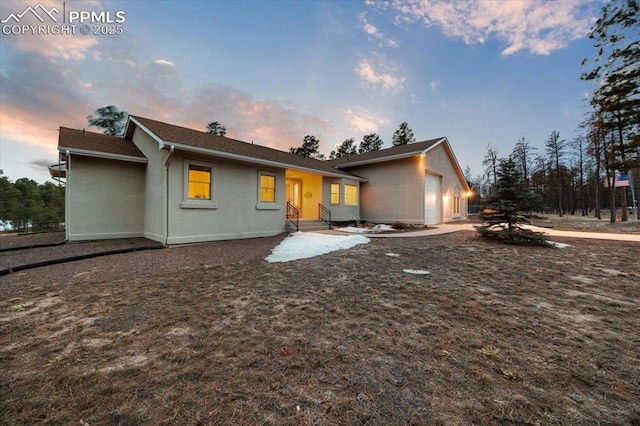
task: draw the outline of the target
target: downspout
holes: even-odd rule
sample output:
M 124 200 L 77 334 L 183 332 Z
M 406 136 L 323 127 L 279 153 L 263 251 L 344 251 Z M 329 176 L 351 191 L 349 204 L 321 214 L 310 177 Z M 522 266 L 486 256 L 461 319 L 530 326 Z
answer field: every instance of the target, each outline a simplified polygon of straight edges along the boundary
M 166 175 L 165 188 L 165 204 L 166 202 L 165 211 L 165 238 L 164 247 L 168 246 L 169 230 L 169 166 L 170 160 L 173 154 L 175 149 L 175 145 L 170 145 L 169 153 L 165 161 L 165 171 Z
M 65 150 L 66 160 L 66 174 L 65 197 L 65 240 L 70 240 L 71 212 L 71 208 L 70 210 L 71 202 L 71 187 L 70 183 L 71 165 L 71 161 L 70 150 Z

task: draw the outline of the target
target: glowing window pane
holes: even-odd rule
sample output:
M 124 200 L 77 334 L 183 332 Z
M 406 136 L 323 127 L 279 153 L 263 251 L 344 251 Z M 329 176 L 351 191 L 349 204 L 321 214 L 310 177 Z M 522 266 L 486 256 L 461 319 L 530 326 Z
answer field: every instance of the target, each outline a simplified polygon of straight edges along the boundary
M 358 187 L 354 185 L 344 185 L 345 199 L 345 205 L 358 205 Z
M 260 202 L 275 202 L 275 176 L 267 175 L 260 175 Z
M 194 165 L 189 165 L 188 182 L 188 199 L 196 199 L 211 200 L 211 167 L 206 167 Z
M 340 184 L 338 183 L 332 183 L 330 188 L 331 192 L 331 196 L 330 201 L 331 204 L 336 205 L 340 203 Z

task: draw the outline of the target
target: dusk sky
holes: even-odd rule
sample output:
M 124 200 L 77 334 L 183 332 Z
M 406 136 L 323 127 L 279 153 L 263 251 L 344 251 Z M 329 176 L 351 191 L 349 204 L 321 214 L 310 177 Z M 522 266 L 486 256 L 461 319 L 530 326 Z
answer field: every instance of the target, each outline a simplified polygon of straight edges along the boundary
M 124 17 L 124 23 L 87 22 L 90 34 L 82 35 L 78 21 L 75 34 L 32 34 L 21 29 L 23 24 L 42 24 L 31 12 L 18 16 L 28 7 L 36 8 L 38 1 L 4 1 L 0 4 L 1 34 L 0 69 L 0 168 L 12 181 L 26 176 L 42 183 L 50 178 L 46 167 L 57 162 L 58 126 L 101 131 L 87 126 L 86 117 L 101 106 L 112 105 L 133 114 L 205 131 L 206 123 L 219 120 L 228 130 L 227 136 L 284 150 L 301 144 L 305 134 L 315 135 L 325 156 L 349 136 L 359 142 L 366 133 L 377 132 L 389 148 L 394 130 L 406 120 L 419 141 L 447 136 L 462 168 L 470 166 L 474 176 L 483 173 L 482 159 L 491 143 L 501 156 L 509 154 L 518 139 L 526 137 L 542 154 L 544 141 L 554 129 L 566 140 L 574 139 L 588 109 L 588 94 L 594 87 L 580 80 L 582 58 L 595 56 L 586 34 L 600 12 L 602 2 L 558 1 L 456 1 L 424 0 L 398 1 L 42 1 L 39 11 L 57 9 L 57 24 L 69 24 L 70 12 L 107 12 L 111 21 Z M 92 34 L 110 27 L 122 34 Z M 45 27 L 55 22 L 41 12 Z

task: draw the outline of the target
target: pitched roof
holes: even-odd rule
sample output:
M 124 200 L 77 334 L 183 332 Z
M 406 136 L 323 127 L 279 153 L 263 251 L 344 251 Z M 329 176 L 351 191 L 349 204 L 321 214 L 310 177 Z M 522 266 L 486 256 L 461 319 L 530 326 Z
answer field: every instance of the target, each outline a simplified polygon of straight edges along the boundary
M 316 171 L 321 173 L 361 179 L 347 172 L 338 170 L 326 161 L 303 157 L 295 154 L 255 144 L 216 135 L 137 116 L 130 116 L 130 120 L 136 125 L 141 125 L 160 139 L 162 144 L 168 143 L 174 145 L 176 149 L 193 150 L 214 155 L 220 155 L 235 159 L 294 168 Z M 132 127 L 129 123 L 126 137 L 132 137 Z
M 443 138 L 438 138 L 425 141 L 396 146 L 389 148 L 349 156 L 340 158 L 333 159 L 328 161 L 333 167 L 341 168 L 348 167 L 375 162 L 387 161 L 395 159 L 410 157 L 433 147 L 440 142 L 447 139 Z
M 59 132 L 58 149 L 62 151 L 67 150 L 77 153 L 91 156 L 126 160 L 146 162 L 146 158 L 140 150 L 131 141 L 121 137 L 111 136 L 83 130 L 60 127 Z

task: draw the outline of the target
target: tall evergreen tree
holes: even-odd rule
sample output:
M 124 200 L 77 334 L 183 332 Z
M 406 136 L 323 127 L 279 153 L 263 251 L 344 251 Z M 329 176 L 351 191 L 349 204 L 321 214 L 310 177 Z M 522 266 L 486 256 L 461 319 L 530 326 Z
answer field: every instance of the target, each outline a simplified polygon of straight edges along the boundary
M 303 144 L 299 147 L 290 147 L 289 152 L 303 157 L 312 158 L 320 160 L 324 159 L 323 155 L 319 153 L 319 140 L 314 136 L 310 135 L 306 135 L 303 139 Z
M 565 140 L 561 140 L 560 137 L 559 132 L 553 130 L 545 143 L 546 151 L 553 166 L 556 180 L 556 187 L 558 204 L 557 209 L 559 216 L 563 217 L 563 205 L 562 182 L 562 175 L 561 160 L 563 159 L 565 152 Z
M 377 133 L 365 134 L 358 148 L 358 153 L 363 153 L 380 150 L 383 144 L 383 141 Z
M 120 111 L 115 105 L 110 105 L 108 106 L 99 108 L 94 111 L 94 114 L 87 116 L 87 121 L 90 127 L 91 126 L 102 128 L 105 135 L 118 136 L 123 136 L 128 116 L 127 111 Z
M 338 158 L 347 157 L 353 155 L 357 153 L 357 149 L 355 144 L 355 140 L 352 138 L 348 138 L 343 141 L 340 145 L 337 150 L 331 151 L 330 156 L 331 159 Z
M 392 141 L 394 146 L 404 145 L 415 142 L 416 140 L 414 136 L 413 131 L 409 127 L 407 122 L 402 122 L 399 126 L 397 130 L 394 132 Z
M 227 132 L 226 127 L 222 126 L 218 121 L 214 121 L 207 124 L 207 133 L 208 133 L 220 136 L 225 136 Z
M 592 95 L 591 104 L 603 120 L 603 125 L 615 132 L 615 141 L 611 139 L 610 156 L 607 160 L 607 168 L 624 174 L 634 169 L 638 172 L 640 168 L 640 161 L 637 148 L 634 148 L 634 139 L 640 132 L 640 36 L 640 3 L 636 0 L 611 0 L 603 6 L 601 15 L 592 28 L 589 36 L 594 42 L 596 54 L 592 61 L 583 60 L 583 65 L 591 65 L 592 69 L 581 76 L 582 80 L 599 82 L 599 86 Z M 622 200 L 623 204 L 622 221 L 627 220 L 626 203 L 627 192 L 625 186 L 622 190 Z M 615 221 L 615 191 L 611 188 L 611 220 Z

